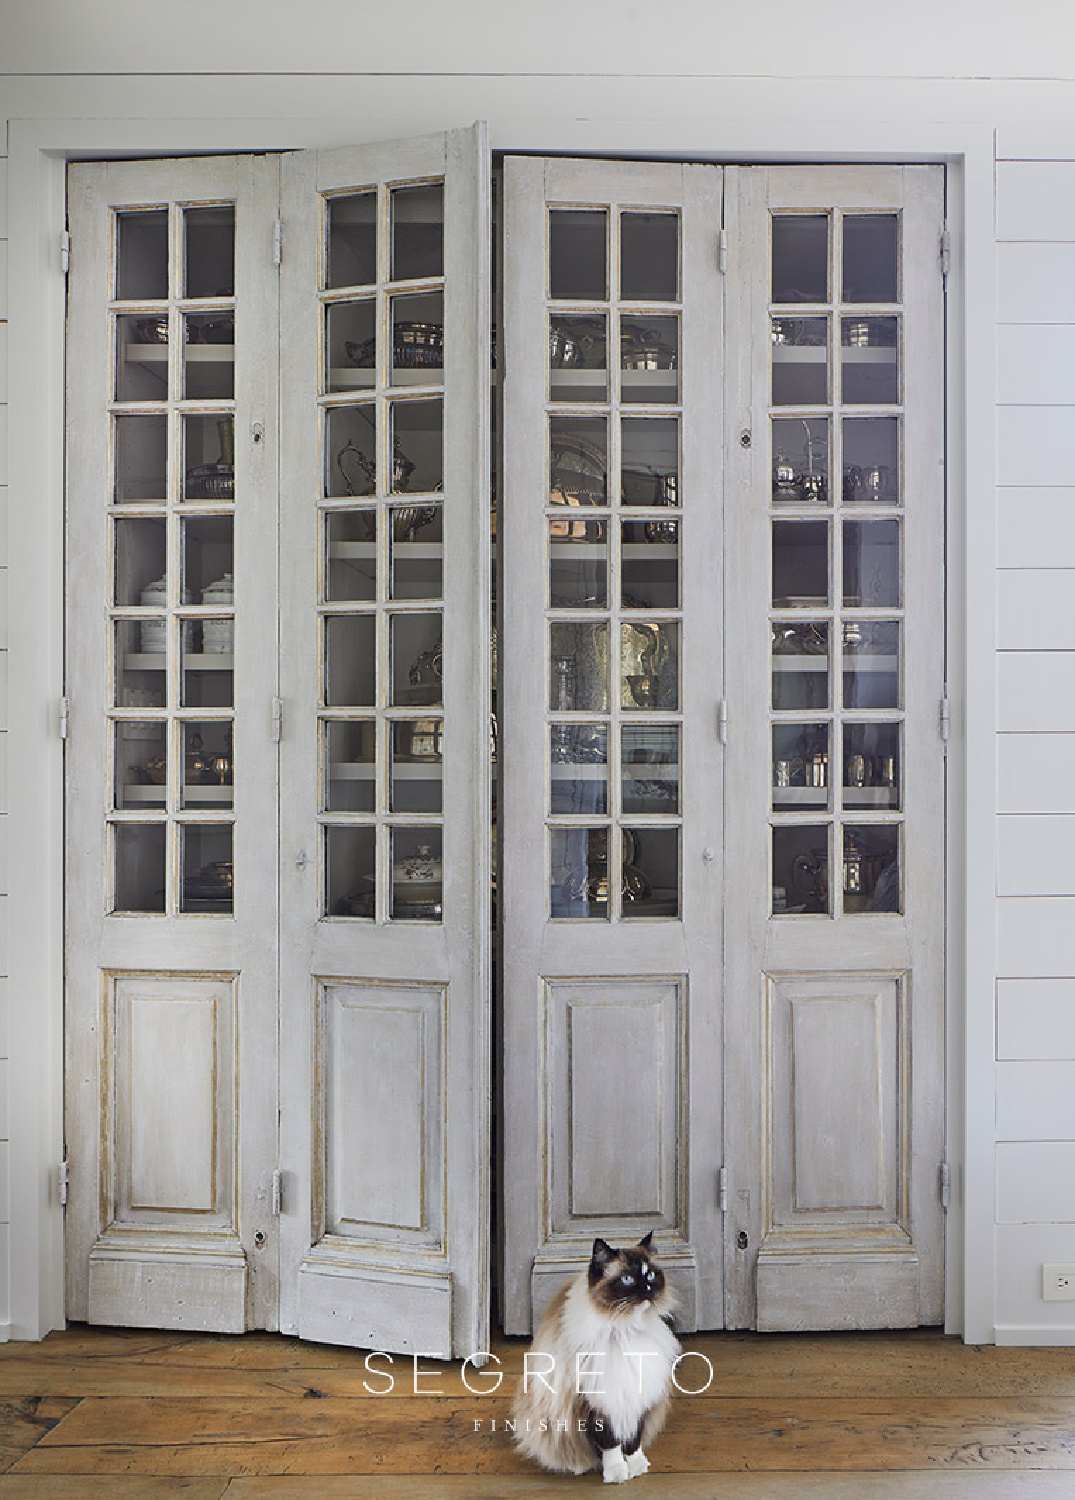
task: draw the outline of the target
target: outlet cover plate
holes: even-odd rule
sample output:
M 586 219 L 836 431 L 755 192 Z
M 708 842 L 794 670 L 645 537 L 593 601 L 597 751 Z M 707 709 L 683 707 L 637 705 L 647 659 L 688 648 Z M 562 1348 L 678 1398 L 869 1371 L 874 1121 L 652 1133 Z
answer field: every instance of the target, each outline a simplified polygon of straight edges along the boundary
M 1075 1264 L 1054 1264 L 1043 1264 L 1043 1285 L 1042 1296 L 1045 1301 L 1075 1301 Z

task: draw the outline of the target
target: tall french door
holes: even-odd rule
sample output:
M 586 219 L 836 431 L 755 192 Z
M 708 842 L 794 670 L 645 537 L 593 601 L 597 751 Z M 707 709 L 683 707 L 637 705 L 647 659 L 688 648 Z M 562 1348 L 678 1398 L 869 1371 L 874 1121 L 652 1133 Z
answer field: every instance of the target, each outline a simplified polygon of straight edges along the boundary
M 488 1314 L 488 562 L 487 489 L 489 162 L 481 129 L 391 147 L 276 157 L 83 166 L 71 169 L 68 428 L 67 1079 L 69 1315 L 95 1322 L 226 1330 L 271 1326 L 322 1340 L 446 1355 L 483 1344 Z

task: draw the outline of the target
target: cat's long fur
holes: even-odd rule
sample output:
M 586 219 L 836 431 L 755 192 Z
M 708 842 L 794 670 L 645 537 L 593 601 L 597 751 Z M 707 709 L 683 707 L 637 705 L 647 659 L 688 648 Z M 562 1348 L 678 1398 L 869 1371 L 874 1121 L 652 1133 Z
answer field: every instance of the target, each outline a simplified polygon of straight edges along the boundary
M 674 1301 L 652 1254 L 649 1235 L 636 1247 L 618 1251 L 597 1239 L 590 1266 L 558 1291 L 540 1324 L 532 1344 L 529 1381 L 520 1380 L 512 1410 L 517 1445 L 531 1459 L 551 1471 L 579 1473 L 602 1467 L 606 1479 L 620 1482 L 648 1468 L 642 1449 L 656 1437 L 665 1421 L 670 1400 L 672 1370 L 681 1348 L 666 1321 Z M 640 1286 L 628 1293 L 621 1286 L 619 1277 L 641 1267 Z M 538 1375 L 551 1358 L 556 1362 L 545 1383 Z M 583 1362 L 581 1378 L 577 1378 L 579 1355 L 601 1356 Z M 652 1284 L 644 1285 L 651 1270 Z

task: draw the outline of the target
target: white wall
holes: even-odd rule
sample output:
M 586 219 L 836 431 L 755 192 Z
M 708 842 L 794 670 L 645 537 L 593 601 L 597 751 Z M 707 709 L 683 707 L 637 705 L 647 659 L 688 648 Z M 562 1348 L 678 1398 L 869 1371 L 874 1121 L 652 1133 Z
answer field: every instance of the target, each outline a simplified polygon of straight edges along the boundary
M 7 835 L 8 779 L 7 773 L 8 679 L 8 629 L 7 508 L 8 485 L 7 444 L 8 350 L 7 257 L 7 160 L 0 158 L 0 1337 L 9 1322 L 9 1213 L 8 1034 L 8 982 L 7 901 L 8 879 Z

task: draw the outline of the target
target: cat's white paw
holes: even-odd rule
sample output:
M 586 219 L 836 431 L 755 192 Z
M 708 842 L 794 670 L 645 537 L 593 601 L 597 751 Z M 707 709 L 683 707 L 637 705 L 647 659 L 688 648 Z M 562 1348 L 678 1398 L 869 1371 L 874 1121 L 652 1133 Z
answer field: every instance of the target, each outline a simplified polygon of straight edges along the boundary
M 628 1473 L 628 1478 L 634 1478 L 647 1472 L 650 1468 L 650 1463 L 644 1452 L 640 1449 L 627 1456 L 626 1461 Z
M 605 1483 L 624 1483 L 632 1476 L 628 1461 L 624 1459 L 621 1449 L 617 1447 L 613 1449 L 603 1450 L 602 1461 L 603 1479 Z

